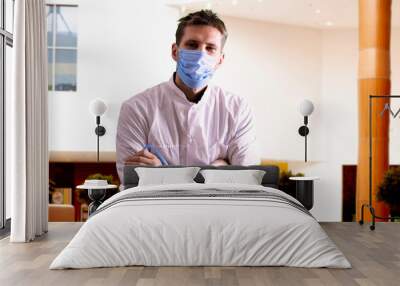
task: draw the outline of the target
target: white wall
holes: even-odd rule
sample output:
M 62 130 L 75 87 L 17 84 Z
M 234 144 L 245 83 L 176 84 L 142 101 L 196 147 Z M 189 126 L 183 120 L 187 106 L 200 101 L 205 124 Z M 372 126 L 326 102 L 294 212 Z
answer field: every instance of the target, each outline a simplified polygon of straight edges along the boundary
M 235 93 L 245 96 L 251 104 L 254 113 L 262 158 L 286 160 L 303 160 L 304 149 L 303 138 L 296 133 L 298 128 L 304 120 L 298 110 L 298 106 L 302 99 L 307 98 L 318 104 L 320 95 L 321 69 L 321 34 L 319 30 L 247 20 L 236 18 L 224 17 L 229 34 L 226 50 L 226 61 L 216 75 L 214 82 Z M 313 131 L 310 135 L 310 160 L 320 160 L 321 154 L 317 144 L 318 138 L 320 113 L 317 108 L 310 121 L 310 127 Z
M 174 66 L 170 56 L 170 46 L 174 39 L 174 34 L 178 12 L 174 9 L 160 4 L 161 0 L 154 1 L 92 0 L 77 1 L 79 5 L 78 38 L 78 65 L 77 92 L 73 94 L 65 92 L 49 94 L 49 105 L 50 129 L 49 150 L 96 151 L 97 143 L 94 131 L 95 125 L 95 119 L 88 111 L 89 102 L 96 97 L 103 98 L 108 105 L 108 110 L 102 119 L 102 124 L 106 129 L 106 135 L 100 139 L 101 151 L 115 151 L 115 141 L 117 121 L 120 107 L 122 101 L 145 89 L 169 78 Z
M 142 2 L 136 5 L 134 1 L 118 1 L 122 5 L 117 5 L 110 1 L 87 1 L 79 1 L 78 46 L 78 90 L 77 94 L 64 93 L 50 94 L 49 103 L 50 123 L 50 150 L 95 150 L 94 119 L 88 112 L 88 105 L 91 99 L 99 96 L 108 103 L 109 109 L 102 120 L 108 132 L 101 140 L 101 148 L 105 151 L 115 151 L 115 141 L 116 123 L 121 102 L 135 94 L 162 81 L 168 80 L 175 68 L 170 52 L 179 15 L 177 10 L 159 4 L 163 1 Z M 302 159 L 302 138 L 296 134 L 302 119 L 296 108 L 303 97 L 317 101 L 320 93 L 320 34 L 317 30 L 255 22 L 226 17 L 225 20 L 230 34 L 226 47 L 226 62 L 216 74 L 214 82 L 235 93 L 245 96 L 253 105 L 263 158 Z M 317 149 L 310 150 L 310 158 L 317 157 Z M 151 15 L 158 21 L 153 23 L 148 19 Z M 318 125 L 318 120 L 313 120 L 311 126 Z M 132 12 L 141 10 L 132 17 Z M 290 145 L 286 142 L 294 142 L 299 143 Z M 313 116 L 318 117 L 318 110 Z
M 315 182 L 315 202 L 312 212 L 319 221 L 340 221 L 342 210 L 342 164 L 357 164 L 357 138 L 358 134 L 357 117 L 357 92 L 358 36 L 356 31 L 343 29 L 341 30 L 329 30 L 321 32 L 320 47 L 321 68 L 319 72 L 320 76 L 320 87 L 318 104 L 316 107 L 320 114 L 318 126 L 319 130 L 317 144 L 319 144 L 321 156 L 318 161 L 310 164 L 300 163 L 288 165 L 292 170 L 303 172 L 307 175 L 317 176 L 321 179 Z M 312 114 L 311 119 L 313 123 L 315 118 Z
M 321 162 L 317 164 L 310 164 L 306 166 L 302 164 L 291 165 L 294 170 L 304 171 L 308 174 L 319 176 L 321 180 L 316 182 L 315 195 L 315 206 L 311 212 L 321 221 L 340 221 L 342 212 L 342 165 L 351 164 L 357 164 L 358 156 L 358 91 L 357 87 L 358 65 L 358 29 L 339 29 L 337 30 L 326 30 L 322 32 L 322 46 L 321 95 L 319 108 L 322 115 L 320 124 L 322 137 L 320 141 L 323 149 Z M 400 58 L 397 52 L 400 48 L 400 29 L 393 29 L 392 34 L 392 94 L 400 94 L 400 83 L 399 76 Z M 399 164 L 400 160 L 400 116 L 396 119 L 391 120 L 390 143 L 390 164 Z M 400 106 L 400 101 L 393 100 L 393 109 L 397 111 Z
M 322 177 L 316 184 L 315 206 L 312 212 L 320 221 L 341 221 L 341 165 L 357 163 L 357 33 L 356 29 L 330 30 L 326 31 L 226 17 L 222 17 L 226 23 L 229 34 L 226 50 L 226 61 L 214 78 L 215 83 L 235 93 L 247 97 L 253 108 L 263 158 L 295 161 L 303 159 L 303 138 L 296 133 L 303 120 L 297 110 L 299 102 L 305 98 L 313 100 L 317 108 L 310 118 L 309 164 L 291 163 L 291 169 Z M 109 109 L 103 118 L 103 124 L 107 129 L 107 133 L 101 140 L 101 151 L 115 151 L 115 135 L 119 109 L 122 101 L 139 92 L 162 81 L 168 80 L 175 68 L 170 52 L 179 15 L 178 11 L 162 5 L 162 1 L 105 1 L 86 0 L 79 1 L 78 46 L 78 92 L 74 94 L 49 94 L 50 135 L 50 150 L 65 150 L 96 151 L 96 142 L 94 132 L 94 118 L 88 113 L 88 104 L 94 97 L 100 97 L 108 103 Z M 398 71 L 393 68 L 393 91 L 399 90 Z M 400 161 L 400 155 L 392 141 L 391 143 L 392 160 Z M 396 49 L 400 46 L 399 31 L 394 31 L 393 44 Z M 393 67 L 400 65 L 400 57 L 393 52 Z
M 400 37 L 400 28 L 392 29 L 391 48 L 391 77 L 392 83 L 391 94 L 400 95 Z M 390 159 L 390 164 L 400 164 L 400 113 L 396 119 L 391 118 L 390 125 L 390 147 L 389 151 Z M 394 99 L 391 104 L 393 109 L 396 113 L 400 108 L 400 99 Z

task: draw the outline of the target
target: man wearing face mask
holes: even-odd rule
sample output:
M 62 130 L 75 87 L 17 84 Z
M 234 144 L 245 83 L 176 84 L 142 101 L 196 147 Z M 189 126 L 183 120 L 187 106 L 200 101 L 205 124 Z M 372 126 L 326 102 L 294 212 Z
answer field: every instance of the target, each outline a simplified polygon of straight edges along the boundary
M 181 18 L 176 33 L 176 42 L 172 46 L 172 57 L 177 63 L 176 70 L 169 80 L 136 95 L 123 102 L 120 112 L 116 139 L 117 169 L 121 182 L 123 181 L 123 166 L 127 163 L 141 165 L 159 166 L 164 165 L 244 165 L 259 164 L 260 160 L 255 142 L 255 132 L 251 110 L 244 98 L 232 94 L 214 85 L 210 84 L 210 80 L 217 69 L 224 61 L 223 48 L 227 38 L 227 33 L 224 23 L 216 14 L 209 10 L 201 10 Z

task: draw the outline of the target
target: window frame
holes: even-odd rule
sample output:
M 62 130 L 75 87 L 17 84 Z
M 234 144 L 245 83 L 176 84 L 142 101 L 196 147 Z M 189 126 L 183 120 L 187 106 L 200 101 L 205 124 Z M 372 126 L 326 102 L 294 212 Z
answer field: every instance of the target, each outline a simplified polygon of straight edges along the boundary
M 10 225 L 11 219 L 6 219 L 6 209 L 5 168 L 5 138 L 6 120 L 5 116 L 6 96 L 6 62 L 7 58 L 6 54 L 7 50 L 7 46 L 13 49 L 13 31 L 7 31 L 7 17 L 6 0 L 0 0 L 1 9 L 0 34 L 0 82 L 0 117 L 2 120 L 0 126 L 0 236 L 7 235 L 10 231 Z M 14 17 L 15 0 L 11 0 L 13 5 L 11 18 Z
M 52 25 L 53 37 L 52 43 L 52 47 L 47 44 L 47 52 L 51 51 L 52 55 L 52 77 L 51 81 L 52 85 L 52 90 L 48 89 L 48 94 L 67 95 L 75 95 L 78 91 L 78 80 L 77 82 L 78 74 L 78 59 L 76 62 L 76 90 L 55 90 L 55 69 L 56 61 L 55 63 L 56 55 L 56 49 L 63 50 L 75 50 L 78 56 L 78 43 L 76 47 L 72 47 L 56 46 L 56 38 L 57 30 L 56 32 L 57 25 L 55 17 L 53 13 Z M 46 6 L 50 7 L 51 5 L 55 10 L 57 6 L 60 7 L 73 7 L 78 8 L 77 0 L 46 0 Z

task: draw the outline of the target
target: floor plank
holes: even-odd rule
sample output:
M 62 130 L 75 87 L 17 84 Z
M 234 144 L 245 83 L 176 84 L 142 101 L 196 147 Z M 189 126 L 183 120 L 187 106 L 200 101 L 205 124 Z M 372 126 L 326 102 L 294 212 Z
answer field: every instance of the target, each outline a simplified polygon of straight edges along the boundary
M 280 267 L 132 267 L 105 268 L 78 270 L 64 270 L 50 271 L 48 267 L 57 254 L 62 250 L 80 228 L 82 223 L 50 223 L 48 233 L 31 243 L 10 243 L 8 238 L 0 240 L 0 285 L 4 286 L 29 285 L 125 285 L 148 286 L 178 286 L 183 285 L 206 286 L 225 285 L 229 286 L 304 285 L 399 285 L 400 261 L 400 223 L 378 223 L 375 231 L 370 231 L 368 225 L 360 226 L 356 223 L 325 223 L 321 224 L 330 237 L 344 253 L 352 264 L 353 269 L 315 269 Z

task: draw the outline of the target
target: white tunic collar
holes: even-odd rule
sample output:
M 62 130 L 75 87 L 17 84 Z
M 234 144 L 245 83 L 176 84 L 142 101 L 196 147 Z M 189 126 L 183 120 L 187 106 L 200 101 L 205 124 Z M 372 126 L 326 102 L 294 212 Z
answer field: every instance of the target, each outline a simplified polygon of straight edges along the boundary
M 209 100 L 210 96 L 211 95 L 209 95 L 212 88 L 213 87 L 209 84 L 206 89 L 201 98 L 199 102 L 197 103 L 189 101 L 183 91 L 178 88 L 174 81 L 174 74 L 173 74 L 167 83 L 171 90 L 173 90 L 175 95 L 179 96 L 182 100 L 184 102 L 188 105 L 192 106 L 196 106 L 199 107 L 203 105 Z

